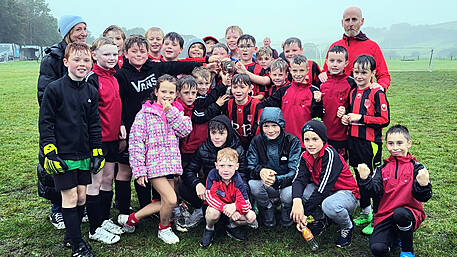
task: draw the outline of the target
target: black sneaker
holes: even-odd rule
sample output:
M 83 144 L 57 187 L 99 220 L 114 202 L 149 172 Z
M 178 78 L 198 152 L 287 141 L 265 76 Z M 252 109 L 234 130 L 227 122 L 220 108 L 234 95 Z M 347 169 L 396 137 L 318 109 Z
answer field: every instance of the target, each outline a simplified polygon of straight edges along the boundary
M 65 224 L 63 219 L 63 215 L 62 212 L 51 212 L 51 213 L 50 217 L 49 217 L 52 224 L 56 229 L 61 230 L 65 229 Z
M 336 246 L 341 248 L 344 247 L 349 246 L 351 243 L 352 235 L 354 227 L 353 225 L 352 228 L 348 229 L 341 229 L 339 233 L 340 234 L 338 240 L 337 238 Z
M 308 227 L 311 231 L 314 236 L 315 237 L 320 236 L 323 232 L 328 226 L 328 222 L 327 218 L 323 218 L 325 219 L 317 220 L 316 220 L 309 224 Z
M 246 231 L 242 228 L 244 227 L 239 226 L 238 227 L 230 228 L 232 227 L 227 227 L 226 232 L 228 236 L 238 241 L 244 241 L 246 238 Z
M 201 246 L 205 248 L 210 246 L 212 244 L 215 233 L 215 230 L 209 230 L 205 228 L 200 245 Z
M 275 208 L 272 204 L 270 208 L 263 208 L 262 213 L 263 211 L 263 221 L 264 225 L 268 227 L 272 227 L 276 226 L 275 212 L 274 214 Z
M 63 243 L 64 248 L 70 249 L 72 248 L 72 244 L 70 239 L 66 238 L 64 238 Z
M 92 251 L 91 247 L 82 240 L 81 241 L 78 246 L 79 247 L 73 247 L 72 250 L 72 257 L 95 257 L 95 256 L 92 252 Z

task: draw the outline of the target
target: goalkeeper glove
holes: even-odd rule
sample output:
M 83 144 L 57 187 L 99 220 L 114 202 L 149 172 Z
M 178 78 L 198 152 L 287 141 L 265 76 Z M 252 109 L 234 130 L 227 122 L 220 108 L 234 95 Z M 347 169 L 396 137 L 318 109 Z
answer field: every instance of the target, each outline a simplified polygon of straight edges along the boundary
M 99 173 L 104 166 L 105 162 L 105 157 L 104 159 L 103 153 L 101 148 L 97 148 L 99 149 L 93 149 L 92 151 L 91 158 L 90 171 L 94 174 L 95 174 Z
M 44 168 L 48 174 L 53 174 L 64 173 L 68 168 L 67 164 L 57 155 L 57 149 L 54 144 L 49 144 L 45 146 L 44 145 L 43 151 L 45 155 Z

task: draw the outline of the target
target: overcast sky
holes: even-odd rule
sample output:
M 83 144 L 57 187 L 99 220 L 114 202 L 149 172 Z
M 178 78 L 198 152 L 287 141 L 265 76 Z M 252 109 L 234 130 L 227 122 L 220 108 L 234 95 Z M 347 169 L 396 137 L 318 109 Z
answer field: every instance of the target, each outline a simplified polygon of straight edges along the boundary
M 127 1 L 116 0 L 108 1 L 81 0 L 75 1 L 47 0 L 53 16 L 58 18 L 66 14 L 74 14 L 82 16 L 86 21 L 89 29 L 95 37 L 99 36 L 107 26 L 114 24 L 127 28 L 142 27 L 146 29 L 152 26 L 160 27 L 165 33 L 173 31 L 183 34 L 190 34 L 200 37 L 212 35 L 218 38 L 224 37 L 226 27 L 233 25 L 239 25 L 245 33 L 255 36 L 261 47 L 264 36 L 269 36 L 272 40 L 272 45 L 277 48 L 286 37 L 297 36 L 305 42 L 332 42 L 342 37 L 343 30 L 341 24 L 342 13 L 346 7 L 354 5 L 358 6 L 362 9 L 365 20 L 364 26 L 389 28 L 390 25 L 405 22 L 415 25 L 424 24 L 434 24 L 453 21 L 457 21 L 457 1 L 453 0 L 419 1 L 405 0 L 350 1 L 344 0 L 310 1 L 296 0 L 263 1 L 257 0 L 247 0 L 219 1 L 215 0 L 191 1 L 180 0 L 156 1 L 139 0 Z

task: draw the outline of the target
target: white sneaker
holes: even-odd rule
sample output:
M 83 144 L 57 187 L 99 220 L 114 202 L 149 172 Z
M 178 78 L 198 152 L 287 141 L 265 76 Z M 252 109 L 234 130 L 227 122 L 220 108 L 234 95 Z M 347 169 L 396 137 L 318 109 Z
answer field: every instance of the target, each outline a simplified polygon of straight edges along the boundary
M 166 243 L 169 244 L 175 244 L 179 242 L 179 238 L 176 235 L 172 230 L 171 227 L 167 227 L 169 228 L 163 229 L 158 231 L 158 237 Z
M 65 229 L 65 224 L 63 218 L 63 216 L 61 212 L 54 212 L 56 213 L 51 213 L 50 217 L 49 217 L 52 224 L 56 229 L 60 230 Z
M 135 226 L 130 226 L 125 223 L 128 221 L 129 215 L 119 214 L 117 222 L 121 225 L 123 226 L 122 229 L 125 233 L 133 233 L 135 230 Z
M 120 235 L 124 233 L 124 232 L 121 227 L 115 224 L 114 223 L 111 219 L 109 219 L 104 221 L 103 222 L 101 226 L 101 227 L 107 231 L 113 234 Z
M 98 228 L 97 228 L 94 234 L 91 234 L 89 231 L 89 239 L 101 242 L 107 244 L 112 244 L 117 243 L 120 239 L 120 237 L 105 230 L 104 228 L 100 227 Z

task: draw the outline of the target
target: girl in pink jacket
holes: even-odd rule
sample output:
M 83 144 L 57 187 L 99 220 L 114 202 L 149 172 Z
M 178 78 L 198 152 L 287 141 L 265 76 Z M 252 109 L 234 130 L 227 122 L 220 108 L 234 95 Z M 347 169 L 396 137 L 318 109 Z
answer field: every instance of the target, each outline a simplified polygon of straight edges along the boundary
M 174 244 L 180 241 L 171 228 L 170 219 L 172 211 L 175 206 L 177 201 L 177 197 L 174 190 L 174 177 L 182 174 L 181 157 L 179 149 L 179 138 L 186 137 L 192 131 L 192 126 L 190 117 L 185 116 L 183 112 L 183 107 L 178 103 L 174 101 L 179 90 L 176 83 L 176 78 L 169 75 L 162 75 L 157 82 L 158 86 L 154 91 L 153 100 L 146 101 L 137 115 L 131 129 L 129 141 L 130 164 L 133 175 L 139 185 L 144 186 L 148 180 L 161 196 L 161 201 L 153 202 L 149 204 L 140 210 L 129 215 L 119 215 L 118 222 L 123 225 L 126 232 L 134 233 L 135 225 L 140 220 L 152 214 L 160 211 L 160 219 L 158 237 L 168 244 Z

